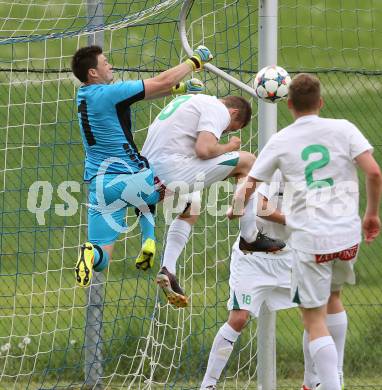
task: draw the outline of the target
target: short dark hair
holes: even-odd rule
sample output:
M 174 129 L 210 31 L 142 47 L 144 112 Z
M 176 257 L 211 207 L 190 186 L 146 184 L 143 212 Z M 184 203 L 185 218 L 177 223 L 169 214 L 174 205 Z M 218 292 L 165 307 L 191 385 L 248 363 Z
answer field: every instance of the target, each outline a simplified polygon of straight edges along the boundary
M 319 107 L 319 104 L 321 95 L 320 80 L 315 76 L 310 74 L 304 73 L 300 73 L 293 78 L 291 83 L 289 87 L 288 97 L 291 101 L 294 109 L 300 112 L 307 112 L 315 109 Z
M 244 128 L 250 121 L 252 114 L 252 109 L 250 103 L 244 98 L 240 96 L 236 96 L 230 95 L 228 96 L 227 96 L 222 99 L 224 103 L 227 108 L 231 108 L 238 109 L 239 111 L 238 119 L 243 123 L 242 127 Z
M 72 58 L 71 64 L 71 68 L 74 75 L 82 82 L 88 81 L 88 73 L 89 69 L 96 68 L 98 63 L 98 57 L 102 52 L 102 48 L 99 46 L 93 45 L 78 49 L 75 53 Z

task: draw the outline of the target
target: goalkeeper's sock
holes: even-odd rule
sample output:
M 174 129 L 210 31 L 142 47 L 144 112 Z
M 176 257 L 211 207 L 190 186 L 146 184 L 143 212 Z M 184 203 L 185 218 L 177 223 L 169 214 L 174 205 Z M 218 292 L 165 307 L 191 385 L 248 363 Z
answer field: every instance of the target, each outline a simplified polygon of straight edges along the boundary
M 175 275 L 176 273 L 176 265 L 177 261 L 187 242 L 191 231 L 191 225 L 187 222 L 181 219 L 177 218 L 171 223 L 167 234 L 166 247 L 164 253 L 162 266 L 166 267 L 168 271 Z
M 215 385 L 219 379 L 223 370 L 226 365 L 229 358 L 232 352 L 234 343 L 241 333 L 236 331 L 226 322 L 219 330 L 214 339 L 211 349 L 209 357 L 207 369 L 200 388 L 205 388 L 208 386 Z
M 336 347 L 332 337 L 330 336 L 324 336 L 310 341 L 309 346 L 310 354 L 314 362 L 322 388 L 326 390 L 341 390 L 340 382 L 339 380 L 337 368 L 338 358 Z
M 342 311 L 334 314 L 328 314 L 327 316 L 326 323 L 329 331 L 335 343 L 337 351 L 338 357 L 338 372 L 341 380 L 343 381 L 342 376 L 343 378 L 343 365 L 346 336 L 348 323 L 346 311 Z
M 108 252 L 102 249 L 102 247 L 93 244 L 94 250 L 94 261 L 93 270 L 97 272 L 101 272 L 102 271 L 108 266 L 109 260 L 109 256 Z
M 303 342 L 304 364 L 304 380 L 303 382 L 306 387 L 310 389 L 314 389 L 316 385 L 320 382 L 314 368 L 314 363 L 309 350 L 309 333 L 305 330 L 304 329 L 303 338 Z
M 140 229 L 141 229 L 142 244 L 149 238 L 155 241 L 155 222 L 153 214 L 150 212 L 146 212 L 148 213 L 140 213 L 139 218 Z

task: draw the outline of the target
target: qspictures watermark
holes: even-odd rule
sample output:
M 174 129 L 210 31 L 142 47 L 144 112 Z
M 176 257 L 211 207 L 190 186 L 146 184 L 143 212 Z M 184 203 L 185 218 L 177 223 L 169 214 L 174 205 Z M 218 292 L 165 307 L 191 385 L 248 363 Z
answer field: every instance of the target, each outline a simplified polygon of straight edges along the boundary
M 282 193 L 279 192 L 280 183 L 276 182 L 269 183 L 266 188 L 270 197 L 273 201 L 268 202 L 264 209 L 250 210 L 260 216 L 267 216 L 274 212 L 278 204 L 282 211 L 287 217 L 296 212 L 296 202 L 299 208 L 305 208 L 308 218 L 319 217 L 322 210 L 336 217 L 347 216 L 358 214 L 358 181 L 345 181 L 332 186 L 309 190 L 304 182 L 294 183 L 284 183 Z M 192 185 L 186 182 L 179 181 L 168 184 L 162 210 L 166 223 L 170 224 L 174 217 L 183 212 L 186 205 L 191 204 L 191 215 L 200 215 L 202 211 L 213 217 L 224 217 L 230 205 L 236 187 L 229 181 L 217 181 L 207 188 L 203 188 L 203 175 L 199 174 L 197 182 Z M 109 175 L 101 175 L 97 178 L 95 196 L 97 201 L 92 203 L 85 203 L 86 206 L 99 211 L 103 216 L 108 225 L 118 232 L 122 233 L 135 229 L 136 223 L 129 227 L 120 224 L 113 218 L 113 214 L 128 207 L 135 207 L 150 218 L 149 209 L 142 196 L 137 196 L 128 185 L 123 186 L 127 179 L 131 180 L 134 176 L 121 174 L 113 176 L 112 180 L 104 180 Z M 45 212 L 52 212 L 52 207 L 56 215 L 64 217 L 73 216 L 78 213 L 81 205 L 73 194 L 81 192 L 82 185 L 76 181 L 63 181 L 56 188 L 48 181 L 36 181 L 29 187 L 27 202 L 27 209 L 34 214 L 39 225 L 46 225 Z M 112 186 L 122 185 L 119 198 L 111 199 L 107 192 Z M 154 187 L 150 184 L 138 187 L 144 192 L 146 196 L 150 196 Z M 52 205 L 53 195 L 56 193 L 61 202 Z M 201 209 L 201 202 L 202 192 L 205 199 L 205 209 Z M 149 177 L 150 171 L 141 177 L 145 179 Z M 280 202 L 274 202 L 276 197 Z
M 78 212 L 79 204 L 76 198 L 71 193 L 79 193 L 81 190 L 81 184 L 76 181 L 64 181 L 59 184 L 55 190 L 53 186 L 49 181 L 36 181 L 29 187 L 27 201 L 27 210 L 35 215 L 39 225 L 45 225 L 45 213 L 51 208 L 54 191 L 56 191 L 58 196 L 64 203 L 59 203 L 54 205 L 54 211 L 56 215 L 64 217 L 73 216 Z

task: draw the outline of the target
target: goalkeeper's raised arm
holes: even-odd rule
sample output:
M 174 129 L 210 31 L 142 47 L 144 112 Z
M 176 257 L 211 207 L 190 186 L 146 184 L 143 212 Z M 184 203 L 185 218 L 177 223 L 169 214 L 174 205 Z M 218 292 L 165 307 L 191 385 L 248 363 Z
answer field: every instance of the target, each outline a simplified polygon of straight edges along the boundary
M 209 49 L 204 46 L 198 46 L 193 55 L 184 62 L 152 78 L 144 80 L 145 92 L 145 99 L 151 99 L 172 94 L 173 93 L 189 93 L 202 92 L 204 88 L 199 80 L 193 79 L 185 83 L 181 83 L 181 80 L 192 71 L 198 71 L 202 70 L 205 63 L 211 61 L 213 57 Z

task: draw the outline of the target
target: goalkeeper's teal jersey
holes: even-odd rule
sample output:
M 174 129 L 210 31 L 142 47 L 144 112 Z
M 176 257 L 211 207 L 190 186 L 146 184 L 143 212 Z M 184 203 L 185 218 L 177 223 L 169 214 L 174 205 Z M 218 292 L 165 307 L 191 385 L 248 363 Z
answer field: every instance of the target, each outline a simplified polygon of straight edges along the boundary
M 108 173 L 118 174 L 123 173 L 135 173 L 149 166 L 147 160 L 139 154 L 138 150 L 133 140 L 130 106 L 137 101 L 144 99 L 145 94 L 143 80 L 122 82 L 112 84 L 93 84 L 81 87 L 78 92 L 77 97 L 78 116 L 82 138 L 86 154 L 84 176 L 84 181 L 89 181 L 97 175 Z

